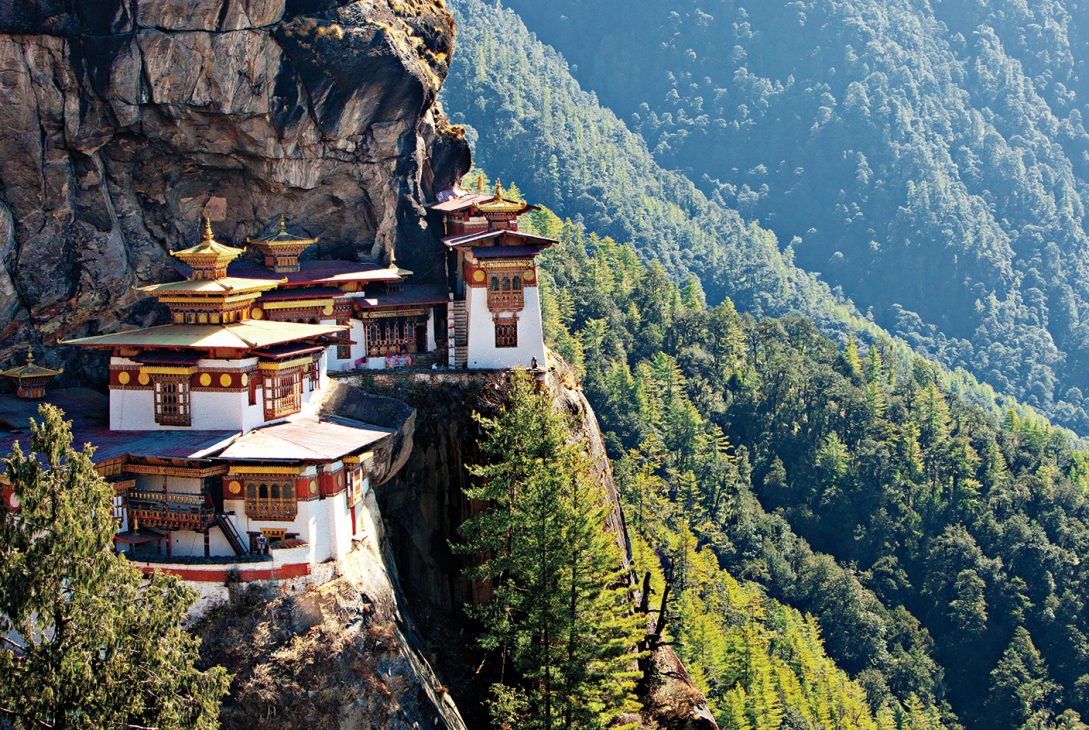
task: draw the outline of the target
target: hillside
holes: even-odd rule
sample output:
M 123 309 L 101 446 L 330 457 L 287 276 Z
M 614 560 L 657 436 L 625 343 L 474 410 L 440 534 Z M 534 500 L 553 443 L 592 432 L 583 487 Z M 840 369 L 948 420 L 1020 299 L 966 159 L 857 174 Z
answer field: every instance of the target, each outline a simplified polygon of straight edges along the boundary
M 774 232 L 800 266 L 836 286 L 884 327 L 949 366 L 963 366 L 998 390 L 1018 397 L 1083 433 L 1089 426 L 1081 390 L 1089 370 L 1089 338 L 1085 317 L 1089 300 L 1089 228 L 1084 217 L 1089 187 L 1089 135 L 1083 122 L 1089 112 L 1089 11 L 1079 0 L 992 3 L 849 0 L 833 2 L 599 2 L 512 0 L 506 4 L 572 64 L 572 75 L 643 138 L 657 163 L 695 182 L 704 194 Z M 512 113 L 469 103 L 457 106 L 486 139 L 492 124 L 510 128 Z M 585 184 L 565 210 L 587 214 L 591 201 L 610 205 L 601 190 Z M 713 274 L 698 271 L 713 299 L 722 286 Z M 560 177 L 598 174 L 599 165 L 575 173 L 561 164 Z M 506 21 L 498 22 L 499 47 L 511 45 Z M 472 38 L 460 43 L 460 52 L 471 55 Z M 474 1 L 455 4 L 469 15 Z M 453 85 L 466 83 L 455 68 Z
M 940 386 L 934 365 L 918 359 L 906 367 L 890 364 L 884 350 L 836 344 L 800 318 L 754 320 L 726 303 L 708 309 L 697 286 L 671 284 L 660 267 L 642 265 L 630 247 L 590 235 L 543 213 L 537 225 L 562 232 L 563 243 L 547 255 L 550 296 L 544 302 L 554 346 L 578 363 L 616 466 L 636 551 L 654 570 L 660 559 L 678 594 L 674 610 L 678 652 L 721 710 L 738 681 L 737 666 L 721 658 L 735 646 L 738 612 L 728 587 L 715 587 L 719 568 L 762 585 L 771 596 L 815 616 L 830 655 L 865 689 L 872 707 L 923 702 L 941 706 L 945 722 L 974 728 L 1083 727 L 1077 715 L 1089 715 L 1085 566 L 1089 556 L 1089 456 L 1041 420 L 1023 420 L 1011 412 L 1001 421 Z M 777 695 L 786 703 L 791 691 L 780 684 Z

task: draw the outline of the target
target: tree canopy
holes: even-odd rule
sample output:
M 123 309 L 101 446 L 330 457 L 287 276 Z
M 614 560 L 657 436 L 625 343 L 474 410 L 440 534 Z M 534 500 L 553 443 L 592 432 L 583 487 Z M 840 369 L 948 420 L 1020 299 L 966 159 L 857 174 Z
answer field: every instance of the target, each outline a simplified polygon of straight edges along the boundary
M 31 420 L 30 453 L 25 455 L 17 444 L 4 460 L 6 477 L 20 503 L 18 511 L 0 509 L 0 637 L 6 646 L 0 647 L 0 718 L 16 728 L 103 728 L 154 727 L 162 730 L 218 727 L 219 702 L 227 690 L 229 678 L 222 666 L 203 671 L 195 667 L 200 642 L 179 627 L 196 595 L 177 578 L 158 572 L 146 577 L 114 550 L 113 488 L 97 473 L 91 460 L 94 448 L 73 449 L 70 426 L 56 407 L 43 404 L 39 420 Z

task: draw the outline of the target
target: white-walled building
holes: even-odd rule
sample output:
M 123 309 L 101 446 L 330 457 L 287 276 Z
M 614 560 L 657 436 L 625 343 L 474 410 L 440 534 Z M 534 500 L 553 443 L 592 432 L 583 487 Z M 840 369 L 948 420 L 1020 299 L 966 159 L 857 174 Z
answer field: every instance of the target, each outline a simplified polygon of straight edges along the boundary
M 447 328 L 453 334 L 448 343 L 448 361 L 456 366 L 478 369 L 536 368 L 546 366 L 543 327 L 539 296 L 536 256 L 557 241 L 518 231 L 518 217 L 535 208 L 522 202 L 504 199 L 497 181 L 494 195 L 485 195 L 481 181 L 475 194 L 456 187 L 442 194 L 432 210 L 442 214 L 446 236 L 443 240 L 448 252 L 448 276 L 451 295 Z

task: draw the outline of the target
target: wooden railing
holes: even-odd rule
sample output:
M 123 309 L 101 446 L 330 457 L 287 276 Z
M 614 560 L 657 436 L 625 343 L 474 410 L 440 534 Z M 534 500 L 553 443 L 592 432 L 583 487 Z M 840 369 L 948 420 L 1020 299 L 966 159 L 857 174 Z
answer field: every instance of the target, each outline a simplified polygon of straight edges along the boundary
M 524 307 L 524 298 L 522 290 L 517 290 L 499 291 L 489 290 L 487 302 L 489 310 L 496 311 L 521 311 Z
M 141 526 L 169 529 L 203 530 L 215 523 L 216 513 L 210 502 L 204 494 L 169 493 L 158 491 L 132 489 L 127 493 L 126 502 L 130 523 L 135 519 Z

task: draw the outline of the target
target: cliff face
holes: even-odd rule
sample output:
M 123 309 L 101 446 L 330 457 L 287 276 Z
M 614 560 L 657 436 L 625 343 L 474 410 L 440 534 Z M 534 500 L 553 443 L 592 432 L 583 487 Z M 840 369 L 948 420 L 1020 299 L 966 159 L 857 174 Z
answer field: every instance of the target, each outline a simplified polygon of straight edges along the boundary
M 466 730 L 455 704 L 420 651 L 411 618 L 404 614 L 390 555 L 384 555 L 381 522 L 372 491 L 365 500 L 361 514 L 368 536 L 338 567 L 338 576 L 294 595 L 266 586 L 235 587 L 231 600 L 208 613 L 195 627 L 203 640 L 204 661 L 229 667 L 234 676 L 230 696 L 222 708 L 221 721 L 224 728 L 274 728 L 297 727 L 362 728 Z
M 403 401 L 415 409 L 412 452 L 403 468 L 376 492 L 386 528 L 386 534 L 403 590 L 426 646 L 425 653 L 447 682 L 452 695 L 470 727 L 485 727 L 488 721 L 481 705 L 490 679 L 473 644 L 473 627 L 466 622 L 461 608 L 472 599 L 472 585 L 463 577 L 464 559 L 451 553 L 450 544 L 458 539 L 457 528 L 469 515 L 469 506 L 463 495 L 469 476 L 466 466 L 479 461 L 478 443 L 482 433 L 472 416 L 474 412 L 493 415 L 504 403 L 507 384 L 506 374 L 462 371 L 420 374 L 413 377 L 379 372 L 349 377 L 361 383 L 364 391 L 382 393 L 390 402 Z M 718 729 L 706 701 L 671 648 L 664 645 L 643 663 L 644 681 L 639 687 L 646 710 L 642 717 L 627 718 L 646 730 L 714 730 Z M 626 555 L 630 554 L 624 516 L 596 416 L 582 392 L 562 366 L 548 376 L 547 385 L 556 405 L 572 417 L 574 437 L 586 445 L 611 508 L 606 526 Z M 374 409 L 368 413 L 372 420 L 383 417 Z M 381 425 L 394 425 L 394 421 L 376 421 Z
M 379 259 L 394 248 L 399 262 L 426 278 L 443 262 L 424 220 L 423 202 L 468 168 L 468 146 L 447 124 L 435 100 L 452 55 L 453 21 L 439 0 L 0 0 L 0 173 L 0 363 L 10 362 L 26 342 L 52 344 L 59 338 L 108 330 L 123 322 L 149 324 L 154 309 L 134 296 L 130 287 L 171 275 L 167 249 L 193 243 L 200 214 L 209 214 L 220 237 L 237 242 L 283 212 L 323 238 L 313 255 Z M 71 378 L 84 380 L 89 372 L 74 361 L 68 363 Z M 78 357 L 57 347 L 46 360 Z

